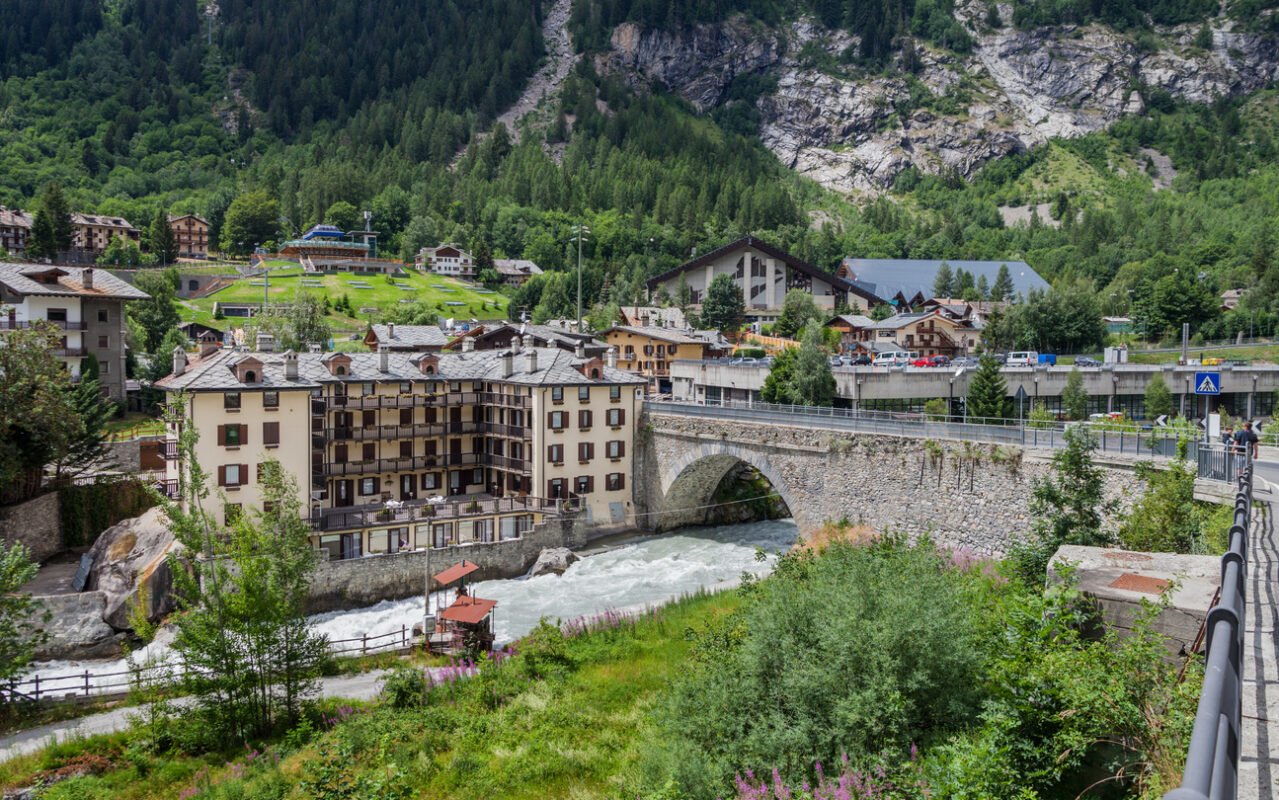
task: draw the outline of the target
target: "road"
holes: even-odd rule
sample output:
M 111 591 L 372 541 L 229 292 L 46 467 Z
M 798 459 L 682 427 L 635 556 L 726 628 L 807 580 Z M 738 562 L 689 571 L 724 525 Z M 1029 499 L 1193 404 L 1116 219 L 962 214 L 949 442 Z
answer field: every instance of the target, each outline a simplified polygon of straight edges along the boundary
M 130 726 L 130 717 L 140 713 L 137 706 L 120 708 L 75 719 L 53 723 L 17 733 L 0 739 L 0 763 L 17 756 L 36 751 L 55 741 L 63 741 L 74 736 L 85 737 L 122 731 Z M 323 678 L 320 682 L 320 696 L 367 700 L 377 697 L 380 690 L 380 682 L 387 670 L 376 670 L 354 675 Z M 179 698 L 175 703 L 180 706 L 192 703 L 191 698 Z

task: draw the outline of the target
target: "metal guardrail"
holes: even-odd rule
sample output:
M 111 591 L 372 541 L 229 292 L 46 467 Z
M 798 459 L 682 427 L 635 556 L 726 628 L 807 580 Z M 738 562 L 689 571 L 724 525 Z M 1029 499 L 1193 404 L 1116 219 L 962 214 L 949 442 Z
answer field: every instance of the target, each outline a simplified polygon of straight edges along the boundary
M 1246 464 L 1239 477 L 1228 551 L 1222 556 L 1222 576 L 1219 603 L 1208 612 L 1206 623 L 1208 645 L 1204 680 L 1180 788 L 1164 794 L 1165 800 L 1232 800 L 1237 797 L 1243 686 L 1242 662 L 1246 608 L 1247 541 L 1252 509 L 1252 465 Z
M 1249 455 L 1235 450 L 1223 444 L 1213 444 L 1207 445 L 1200 443 L 1197 449 L 1198 477 L 1202 479 L 1233 483 L 1240 477 L 1250 460 Z
M 729 401 L 717 405 L 645 400 L 645 408 L 653 412 L 699 417 L 785 424 L 801 423 L 814 428 L 915 438 L 948 439 L 1043 449 L 1060 449 L 1066 446 L 1065 432 L 1068 426 L 1088 423 L 1047 423 L 1042 426 L 1022 424 L 1007 420 L 970 418 L 966 421 L 935 420 L 926 414 L 869 411 L 828 407 L 815 407 Z M 1178 435 L 1144 430 L 1115 429 L 1100 425 L 1089 426 L 1098 452 L 1142 457 L 1173 457 L 1177 455 Z M 1187 441 L 1187 458 L 1194 458 L 1199 445 L 1197 441 Z

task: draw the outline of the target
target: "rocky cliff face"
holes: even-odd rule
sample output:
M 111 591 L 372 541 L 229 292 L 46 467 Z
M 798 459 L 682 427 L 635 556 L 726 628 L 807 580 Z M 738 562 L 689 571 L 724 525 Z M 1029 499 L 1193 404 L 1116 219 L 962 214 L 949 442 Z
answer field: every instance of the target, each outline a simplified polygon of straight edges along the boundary
M 680 94 L 702 112 L 721 104 L 734 78 L 759 73 L 775 79 L 776 88 L 755 101 L 761 117 L 760 139 L 783 163 L 833 189 L 878 192 L 910 165 L 930 173 L 952 166 L 967 176 L 987 162 L 1057 137 L 1074 137 L 1101 130 L 1122 116 L 1145 110 L 1139 86 L 1162 89 L 1177 97 L 1199 102 L 1255 90 L 1273 82 L 1279 65 L 1279 38 L 1236 30 L 1229 19 L 1214 20 L 1212 48 L 1193 46 L 1197 25 L 1158 31 L 1159 50 L 1142 49 L 1131 38 L 1099 25 L 1024 31 L 985 28 L 983 4 L 958 11 L 977 41 L 972 53 L 960 55 L 919 45 L 919 66 L 913 79 L 901 68 L 872 73 L 841 63 L 840 56 L 856 39 L 801 19 L 781 29 L 767 29 L 739 18 L 676 32 L 641 29 L 630 22 L 614 29 L 611 51 L 597 59 L 597 69 L 620 74 L 634 86 L 658 84 Z M 1011 8 L 1002 6 L 1003 19 L 1011 19 Z

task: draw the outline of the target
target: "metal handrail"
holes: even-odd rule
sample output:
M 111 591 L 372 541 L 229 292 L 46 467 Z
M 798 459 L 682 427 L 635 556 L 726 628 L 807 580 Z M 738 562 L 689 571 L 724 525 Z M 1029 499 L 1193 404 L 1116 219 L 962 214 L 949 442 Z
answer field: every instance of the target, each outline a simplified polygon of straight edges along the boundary
M 1221 559 L 1222 569 L 1220 600 L 1207 614 L 1207 649 L 1204 680 L 1180 788 L 1164 794 L 1165 800 L 1232 800 L 1237 797 L 1243 686 L 1242 662 L 1246 607 L 1247 538 L 1251 519 L 1253 467 L 1249 462 L 1243 468 L 1238 480 L 1233 523 L 1229 531 L 1230 546 Z

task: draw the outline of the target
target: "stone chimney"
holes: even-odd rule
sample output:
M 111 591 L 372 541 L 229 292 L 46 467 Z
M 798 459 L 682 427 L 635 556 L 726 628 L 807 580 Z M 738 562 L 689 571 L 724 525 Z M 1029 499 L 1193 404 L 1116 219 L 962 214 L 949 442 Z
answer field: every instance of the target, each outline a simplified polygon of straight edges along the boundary
M 533 347 L 529 347 L 524 351 L 525 361 L 525 372 L 529 374 L 537 373 L 538 363 L 537 350 Z
M 385 373 L 389 372 L 389 350 L 383 348 L 379 348 L 378 353 L 378 368 L 380 372 Z
M 502 353 L 500 357 L 501 367 L 501 374 L 503 378 L 509 378 L 513 373 L 513 366 L 514 354 L 508 349 Z
M 184 349 L 180 346 L 175 346 L 172 355 L 172 375 L 179 376 L 183 374 L 187 365 L 187 357 Z
M 395 339 L 395 323 L 388 323 L 387 327 L 388 329 L 388 339 Z
M 609 347 L 606 353 L 605 362 L 608 368 L 617 368 L 618 356 L 617 349 L 614 347 Z
M 512 352 L 518 353 L 522 352 L 524 348 L 524 340 L 523 336 L 517 334 L 517 335 L 513 337 L 511 345 Z
M 463 353 L 469 353 L 475 351 L 475 342 L 474 337 L 468 335 L 463 337 L 461 348 Z
M 274 347 L 275 341 L 273 335 L 268 333 L 257 333 L 255 337 L 255 347 L 256 351 L 265 353 L 274 352 Z
M 82 270 L 82 285 L 85 290 L 92 290 L 94 287 L 94 270 L 91 266 Z
M 584 342 L 579 340 L 576 345 L 574 353 L 576 358 L 580 359 L 584 359 L 586 355 Z
M 298 355 L 291 349 L 284 353 L 285 380 L 296 381 L 298 378 Z

